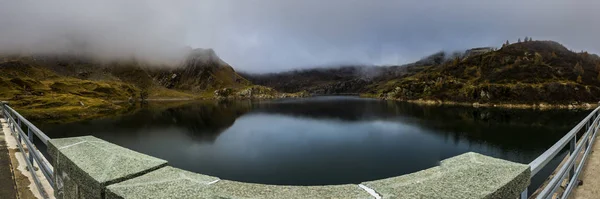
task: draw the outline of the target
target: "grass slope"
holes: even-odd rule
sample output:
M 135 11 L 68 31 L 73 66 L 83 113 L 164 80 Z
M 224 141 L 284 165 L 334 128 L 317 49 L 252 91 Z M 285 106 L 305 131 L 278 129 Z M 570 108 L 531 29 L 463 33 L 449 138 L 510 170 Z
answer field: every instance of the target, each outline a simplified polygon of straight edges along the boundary
M 563 46 L 555 42 L 549 41 L 527 41 L 506 46 L 498 50 L 463 58 L 459 58 L 436 65 L 426 66 L 422 71 L 387 81 L 377 82 L 368 86 L 368 91 L 365 95 L 391 99 L 412 100 L 433 100 L 463 102 L 496 103 L 538 103 L 565 104 L 585 102 L 597 102 L 600 98 L 600 60 L 595 56 L 584 52 L 580 53 L 571 52 Z

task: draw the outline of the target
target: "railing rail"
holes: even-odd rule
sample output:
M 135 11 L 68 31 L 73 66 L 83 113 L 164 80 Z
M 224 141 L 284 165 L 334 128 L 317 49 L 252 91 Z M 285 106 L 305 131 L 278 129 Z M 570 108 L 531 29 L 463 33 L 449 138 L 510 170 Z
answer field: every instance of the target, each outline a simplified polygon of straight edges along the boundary
M 31 174 L 35 184 L 41 196 L 45 198 L 50 197 L 42 185 L 42 183 L 36 174 L 34 164 L 38 166 L 46 179 L 51 186 L 55 187 L 53 179 L 53 172 L 48 162 L 44 159 L 42 155 L 34 144 L 34 136 L 41 140 L 46 146 L 50 138 L 47 136 L 30 122 L 5 103 L 0 101 L 0 110 L 4 117 L 6 119 L 12 134 L 16 136 L 17 140 L 17 145 L 20 151 L 23 155 L 28 168 Z M 27 135 L 23 129 L 23 125 L 27 128 Z M 23 142 L 28 149 L 26 152 L 23 146 Z
M 599 128 L 600 119 L 599 114 L 600 106 L 594 110 L 564 136 L 552 146 L 529 164 L 532 178 L 536 174 L 543 168 L 558 154 L 569 144 L 569 152 L 568 157 L 554 176 L 550 179 L 548 183 L 539 188 L 540 191 L 536 198 L 541 199 L 552 198 L 558 190 L 562 183 L 567 179 L 567 183 L 566 187 L 562 193 L 558 193 L 560 198 L 567 198 L 577 183 L 578 185 L 578 177 L 585 163 L 587 156 L 591 150 L 593 144 Z M 528 196 L 528 191 L 526 188 L 521 195 L 521 199 L 526 199 Z M 582 129 L 586 130 L 578 142 L 577 134 L 581 132 Z M 576 163 L 578 159 L 580 163 Z M 582 150 L 584 150 L 582 155 Z

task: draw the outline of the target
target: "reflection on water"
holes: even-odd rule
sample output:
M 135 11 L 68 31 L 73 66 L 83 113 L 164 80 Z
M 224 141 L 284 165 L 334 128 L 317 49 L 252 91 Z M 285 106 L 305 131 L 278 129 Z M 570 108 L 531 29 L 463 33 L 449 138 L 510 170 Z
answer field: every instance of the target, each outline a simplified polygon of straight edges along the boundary
M 307 99 L 294 99 L 256 102 L 240 101 L 222 103 L 212 102 L 197 102 L 181 105 L 155 104 L 132 115 L 66 124 L 55 124 L 41 125 L 41 129 L 53 138 L 87 135 L 92 135 L 134 150 L 167 160 L 175 167 L 232 180 L 273 184 L 313 185 L 355 183 L 410 173 L 435 166 L 442 160 L 465 152 L 472 151 L 516 162 L 529 163 L 560 138 L 586 115 L 588 111 L 571 111 L 561 110 L 543 111 L 485 108 L 421 106 L 407 103 L 347 97 L 320 97 Z M 541 179 L 534 179 L 533 185 L 537 185 Z

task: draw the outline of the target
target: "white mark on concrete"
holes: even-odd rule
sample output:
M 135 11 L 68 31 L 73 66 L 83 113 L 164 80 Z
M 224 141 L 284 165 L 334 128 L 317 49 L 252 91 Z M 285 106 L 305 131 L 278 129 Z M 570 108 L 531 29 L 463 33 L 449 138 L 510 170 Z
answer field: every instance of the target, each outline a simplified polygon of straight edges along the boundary
M 108 173 L 114 171 L 110 168 L 113 168 L 112 165 L 115 160 L 113 160 L 117 157 L 113 154 L 108 158 L 107 158 L 106 162 L 109 167 L 104 169 L 103 173 L 101 174 L 99 179 L 108 180 L 107 177 Z
M 374 190 L 364 185 L 360 184 L 358 186 L 369 193 L 372 196 L 376 199 L 381 199 L 382 197 Z
M 204 184 L 208 185 L 213 184 L 219 181 L 221 179 L 219 179 L 209 182 L 200 181 L 195 179 L 191 178 L 183 173 L 184 172 L 181 172 L 179 173 L 180 179 L 190 180 L 188 181 L 194 182 L 200 184 Z
M 114 188 L 125 187 L 129 187 L 144 186 L 148 185 L 159 184 L 171 182 L 175 181 L 182 180 L 181 178 L 176 178 L 178 179 L 172 179 L 156 181 L 140 183 L 127 184 L 121 185 L 110 185 L 110 187 L 116 187 Z
M 11 133 L 10 133 L 11 131 L 9 127 L 8 128 L 7 120 L 6 120 L 2 118 L 0 121 L 2 124 L 2 129 L 6 139 L 5 140 L 8 149 L 18 149 L 17 142 L 16 144 L 16 139 L 9 139 L 13 137 Z
M 210 185 L 218 182 L 219 181 L 221 180 L 219 179 L 215 180 L 207 183 L 207 185 Z
M 69 145 L 63 146 L 57 149 L 63 149 L 71 147 L 77 145 L 88 142 L 86 141 L 79 141 L 81 142 L 74 143 Z

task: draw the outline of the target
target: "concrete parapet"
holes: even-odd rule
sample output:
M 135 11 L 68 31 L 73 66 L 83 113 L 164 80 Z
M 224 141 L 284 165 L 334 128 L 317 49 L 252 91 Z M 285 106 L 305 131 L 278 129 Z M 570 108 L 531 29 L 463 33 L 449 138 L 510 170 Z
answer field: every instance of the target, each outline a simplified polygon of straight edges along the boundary
M 166 161 L 155 158 L 126 149 L 91 136 L 70 138 L 54 139 L 49 142 L 49 152 L 54 159 L 55 177 L 58 185 L 57 198 L 104 198 L 111 199 L 182 198 L 297 198 L 515 198 L 529 185 L 530 171 L 528 165 L 515 163 L 474 153 L 468 153 L 441 161 L 441 165 L 411 174 L 356 184 L 317 186 L 286 186 L 257 184 L 231 181 L 166 166 Z
M 435 167 L 410 174 L 379 180 L 361 183 L 374 190 L 384 198 L 460 198 L 464 199 L 471 198 L 518 198 L 519 194 L 530 184 L 530 169 L 528 165 L 521 164 L 494 158 L 471 152 L 463 154 L 441 161 L 440 166 Z
M 165 167 L 136 178 L 108 186 L 106 198 L 113 199 L 179 198 L 183 199 L 202 198 L 270 198 L 274 199 L 285 198 L 287 199 L 304 198 L 372 198 L 369 194 L 357 186 L 352 184 L 344 185 L 316 186 L 289 186 L 269 185 L 220 180 L 217 178 L 194 173 L 171 167 Z
M 55 194 L 57 198 L 103 198 L 105 186 L 132 178 L 157 169 L 166 165 L 167 161 L 156 158 L 130 150 L 91 136 L 78 137 L 58 139 L 50 139 L 48 147 L 48 153 L 52 158 L 54 169 L 54 176 L 56 184 L 56 189 Z

